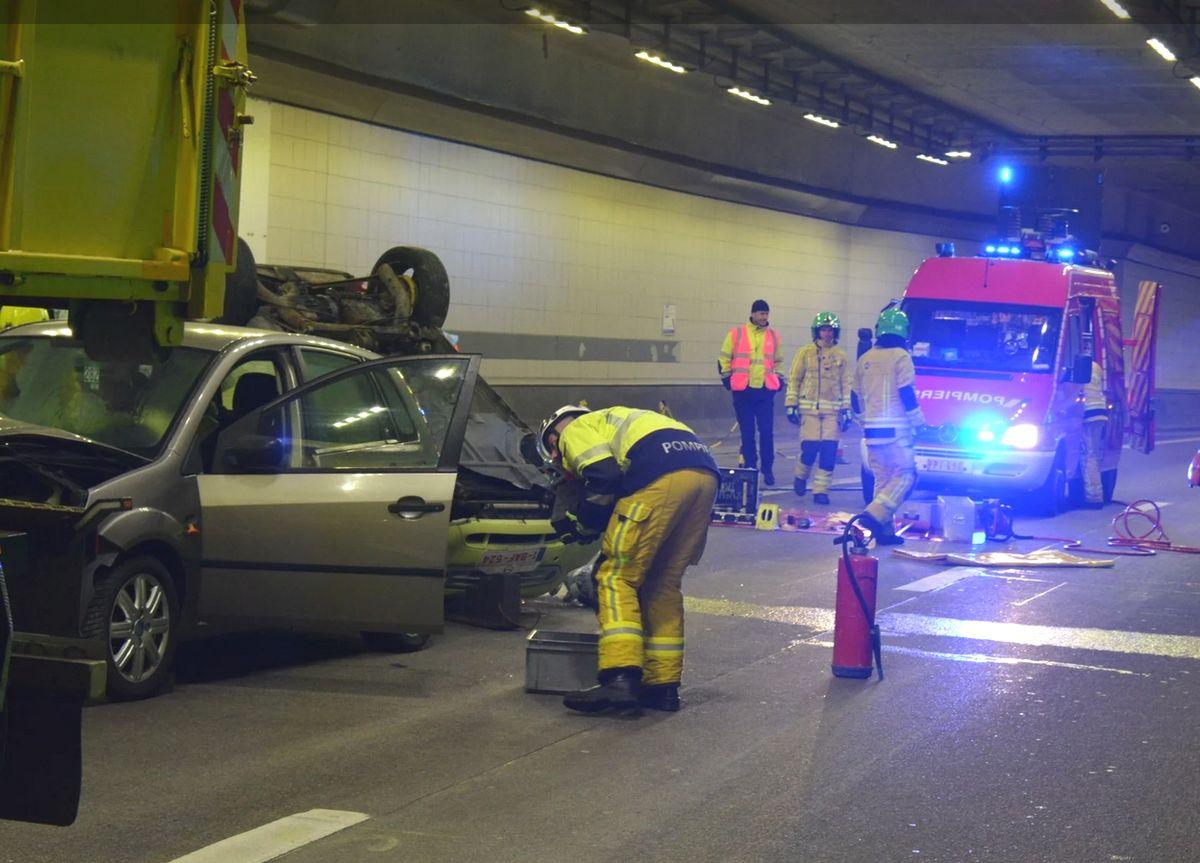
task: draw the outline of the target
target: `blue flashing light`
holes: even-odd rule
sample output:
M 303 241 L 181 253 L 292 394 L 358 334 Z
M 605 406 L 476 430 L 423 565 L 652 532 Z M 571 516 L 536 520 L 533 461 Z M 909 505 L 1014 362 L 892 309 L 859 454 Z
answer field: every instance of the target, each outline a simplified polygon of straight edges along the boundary
M 985 254 L 995 254 L 997 251 L 997 246 L 993 244 L 989 244 L 985 246 Z
M 985 426 L 978 431 L 977 436 L 978 440 L 981 442 L 989 443 L 994 441 L 996 437 L 995 432 L 988 427 Z
M 999 254 L 1006 255 L 1010 254 L 1010 247 L 1006 245 L 1002 245 L 997 247 L 997 251 Z
M 1074 258 L 1076 253 L 1074 249 L 1069 247 L 1062 247 L 1057 250 L 1057 257 L 1061 260 L 1069 260 Z
M 1005 165 L 1000 167 L 997 175 L 1000 182 L 1004 184 L 1008 184 L 1012 182 L 1014 175 L 1013 169 L 1009 166 Z

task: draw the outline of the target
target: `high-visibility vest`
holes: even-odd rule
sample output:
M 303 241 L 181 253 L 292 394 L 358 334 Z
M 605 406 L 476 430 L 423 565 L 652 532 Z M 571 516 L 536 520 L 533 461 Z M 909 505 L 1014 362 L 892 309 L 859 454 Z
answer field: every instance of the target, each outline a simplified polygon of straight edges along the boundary
M 684 424 L 653 411 L 614 406 L 582 415 L 568 425 L 560 437 L 559 445 L 563 458 L 563 467 L 572 474 L 581 475 L 585 468 L 605 458 L 614 457 L 623 473 L 629 468 L 628 452 L 635 444 L 650 433 L 665 429 L 673 429 L 691 433 L 690 429 Z
M 1103 370 L 1098 363 L 1092 362 L 1091 381 L 1083 386 L 1084 410 L 1084 422 L 1106 421 L 1108 417 L 1108 407 L 1103 378 Z
M 754 355 L 749 323 L 732 329 L 730 334 L 733 342 L 733 351 L 730 363 L 731 374 L 730 387 L 733 391 L 744 391 L 749 385 L 751 367 L 757 364 L 763 367 L 764 388 L 775 391 L 781 387 L 779 377 L 775 372 L 776 337 L 773 328 L 764 329 L 761 356 L 756 358 Z

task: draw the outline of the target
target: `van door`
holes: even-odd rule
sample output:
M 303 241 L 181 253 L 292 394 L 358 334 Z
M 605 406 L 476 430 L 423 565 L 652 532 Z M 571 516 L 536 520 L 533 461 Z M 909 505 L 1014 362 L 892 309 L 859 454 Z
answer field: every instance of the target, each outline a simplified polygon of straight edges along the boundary
M 379 360 L 337 370 L 275 400 L 232 424 L 218 439 L 212 473 L 199 477 L 202 514 L 201 616 L 207 620 L 282 624 L 307 628 L 388 632 L 429 632 L 441 629 L 448 527 L 459 456 L 480 357 L 458 354 Z

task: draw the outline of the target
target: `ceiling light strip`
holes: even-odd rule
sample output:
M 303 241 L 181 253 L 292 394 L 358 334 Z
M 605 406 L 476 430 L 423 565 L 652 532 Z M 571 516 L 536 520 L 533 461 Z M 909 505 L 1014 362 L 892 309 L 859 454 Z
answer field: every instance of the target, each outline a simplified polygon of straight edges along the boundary
M 831 128 L 839 128 L 839 123 L 833 120 L 817 114 L 810 112 L 804 115 L 805 119 L 818 124 Z
M 868 140 L 876 144 L 893 150 L 898 148 L 898 144 L 892 141 L 877 135 L 872 134 L 867 136 L 867 140 Z
M 1146 44 L 1148 45 L 1165 60 L 1169 62 L 1175 62 L 1177 58 L 1175 54 L 1162 42 L 1156 38 L 1151 38 L 1146 40 Z
M 1112 12 L 1117 18 L 1127 20 L 1131 17 L 1129 12 L 1119 3 L 1114 0 L 1100 0 L 1100 2 Z
M 538 19 L 546 23 L 576 35 L 583 35 L 587 34 L 586 28 L 567 20 L 558 17 L 537 7 L 530 7 L 525 10 L 525 14 Z
M 687 69 L 680 65 L 674 63 L 656 54 L 652 54 L 644 50 L 640 50 L 634 55 L 639 59 L 667 70 L 680 74 L 686 73 Z
M 736 86 L 727 87 L 727 92 L 746 100 L 762 106 L 768 106 L 771 104 L 770 100 Z
M 916 158 L 936 165 L 945 166 L 950 163 L 946 160 L 927 154 L 918 154 Z

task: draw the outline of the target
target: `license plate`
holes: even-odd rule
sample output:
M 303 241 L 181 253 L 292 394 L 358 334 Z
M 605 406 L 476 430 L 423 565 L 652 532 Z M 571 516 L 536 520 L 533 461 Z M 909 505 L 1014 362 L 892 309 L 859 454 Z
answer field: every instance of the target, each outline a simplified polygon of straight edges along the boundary
M 544 547 L 525 551 L 490 551 L 483 554 L 477 569 L 485 573 L 506 573 L 525 572 L 535 569 L 542 559 L 545 551 Z
M 949 473 L 967 473 L 969 469 L 967 461 L 959 459 L 936 458 L 930 457 L 916 457 L 916 466 L 918 471 Z

